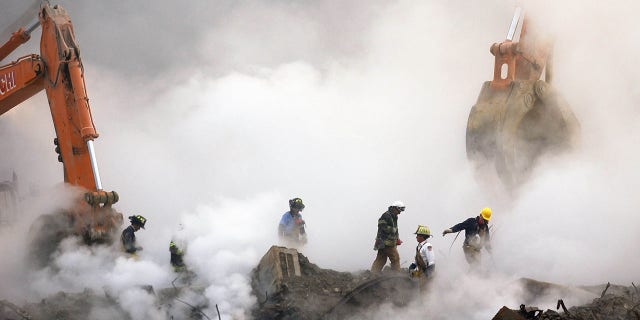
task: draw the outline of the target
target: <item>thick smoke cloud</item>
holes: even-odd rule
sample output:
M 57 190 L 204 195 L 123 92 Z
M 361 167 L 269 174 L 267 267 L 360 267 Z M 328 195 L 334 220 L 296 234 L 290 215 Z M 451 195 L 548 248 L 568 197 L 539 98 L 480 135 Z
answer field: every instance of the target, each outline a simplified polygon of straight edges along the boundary
M 401 260 L 406 268 L 414 255 L 413 232 L 419 223 L 431 226 L 438 255 L 439 292 L 423 301 L 430 313 L 457 311 L 460 318 L 487 319 L 503 304 L 519 305 L 520 287 L 499 291 L 521 276 L 568 284 L 628 283 L 637 281 L 640 257 L 632 255 L 640 238 L 634 228 L 640 219 L 636 213 L 640 132 L 635 124 L 640 120 L 637 58 L 639 32 L 634 23 L 635 1 L 616 1 L 602 11 L 595 1 L 539 1 L 523 4 L 540 25 L 556 36 L 554 85 L 571 105 L 582 126 L 582 145 L 570 154 L 545 158 L 515 199 L 503 194 L 494 181 L 477 180 L 466 158 L 464 137 L 467 117 L 483 82 L 491 78 L 494 61 L 487 48 L 505 37 L 515 4 L 511 1 L 380 1 L 365 4 L 357 1 L 202 1 L 179 6 L 172 3 L 129 3 L 62 1 L 72 19 L 82 51 L 88 92 L 97 129 L 102 136 L 95 142 L 104 186 L 120 193 L 119 211 L 149 217 L 148 229 L 137 233 L 144 250 L 138 261 L 129 261 L 106 249 L 81 248 L 69 239 L 54 260 L 57 270 L 43 269 L 25 289 L 15 293 L 0 287 L 0 294 L 13 298 L 37 298 L 60 290 L 109 289 L 124 302 L 138 297 L 142 306 L 153 302 L 135 286 L 146 284 L 167 288 L 173 277 L 168 265 L 168 241 L 183 223 L 187 246 L 187 261 L 201 275 L 212 316 L 215 303 L 227 315 L 243 319 L 256 298 L 249 294 L 248 274 L 269 246 L 276 243 L 275 226 L 290 197 L 303 197 L 310 244 L 301 251 L 321 267 L 350 271 L 368 269 L 374 258 L 373 243 L 378 216 L 397 198 L 405 202 L 408 209 L 400 216 Z M 53 153 L 53 129 L 43 93 L 0 117 L 0 180 L 9 179 L 13 169 L 19 176 L 22 195 L 29 200 L 37 193 L 39 206 L 29 205 L 27 216 L 9 230 L 2 228 L 1 241 L 21 249 L 25 231 L 35 216 L 50 211 L 43 198 L 56 205 L 61 202 L 51 187 L 61 182 L 62 170 Z M 494 208 L 494 252 L 489 281 L 468 276 L 459 240 L 448 250 L 453 237 L 439 237 L 441 230 L 476 214 L 484 205 Z M 2 279 L 24 279 L 20 266 L 21 250 L 3 252 Z M 121 303 L 133 318 L 155 318 L 155 308 L 139 310 L 126 302 Z M 35 39 L 19 52 L 37 51 Z M 467 310 L 450 301 L 474 301 Z M 1 10 L 0 21 L 11 20 L 12 12 Z M 412 308 L 405 317 L 420 313 Z

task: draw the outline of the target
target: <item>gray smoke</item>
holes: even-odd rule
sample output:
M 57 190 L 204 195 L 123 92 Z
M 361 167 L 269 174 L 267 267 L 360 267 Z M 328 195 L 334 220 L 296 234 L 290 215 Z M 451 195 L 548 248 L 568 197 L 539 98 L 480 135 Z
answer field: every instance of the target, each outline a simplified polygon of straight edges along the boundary
M 149 219 L 146 230 L 136 233 L 144 249 L 138 261 L 130 261 L 107 249 L 84 248 L 69 239 L 53 261 L 58 270 L 42 269 L 20 294 L 0 287 L 2 296 L 36 299 L 60 290 L 110 289 L 134 319 L 159 317 L 151 299 L 138 286 L 168 287 L 173 279 L 168 261 L 168 242 L 183 222 L 186 235 L 187 261 L 202 278 L 211 316 L 216 303 L 226 316 L 243 319 L 257 299 L 249 293 L 248 273 L 275 240 L 276 224 L 291 197 L 301 197 L 307 206 L 303 214 L 308 226 L 309 244 L 301 251 L 321 267 L 347 271 L 368 269 L 375 256 L 372 246 L 378 217 L 394 199 L 404 201 L 408 209 L 400 216 L 401 260 L 406 268 L 414 256 L 413 232 L 419 223 L 428 225 L 433 231 L 439 271 L 436 294 L 425 299 L 429 316 L 441 312 L 467 319 L 487 319 L 503 305 L 518 306 L 519 287 L 499 291 L 521 276 L 568 284 L 629 283 L 637 280 L 640 259 L 632 253 L 638 240 L 635 190 L 640 177 L 636 168 L 640 91 L 633 85 L 638 79 L 638 32 L 634 24 L 635 1 L 615 1 L 602 11 L 595 1 L 538 1 L 527 8 L 540 24 L 555 35 L 555 86 L 572 106 L 583 128 L 582 146 L 571 154 L 544 159 L 516 200 L 503 195 L 494 181 L 476 180 L 465 154 L 465 128 L 468 115 L 483 82 L 491 78 L 494 63 L 488 46 L 504 39 L 515 5 L 512 1 L 454 2 L 390 1 L 361 2 L 353 1 L 200 1 L 182 5 L 161 1 L 150 3 L 62 2 L 71 16 L 82 51 L 88 93 L 100 138 L 95 142 L 104 186 L 122 195 L 117 207 L 126 215 L 141 214 Z M 63 177 L 53 149 L 53 128 L 43 93 L 0 117 L 1 180 L 17 171 L 23 192 L 53 195 L 10 231 L 1 230 L 2 242 L 21 248 L 29 222 L 60 202 L 51 190 Z M 441 238 L 440 231 L 478 213 L 484 205 L 494 208 L 494 261 L 484 260 L 491 275 L 485 280 L 468 276 L 459 238 L 449 253 L 452 236 Z M 5 252 L 1 280 L 29 278 L 19 266 L 22 250 Z M 20 52 L 38 52 L 34 39 Z M 0 22 L 14 15 L 2 9 Z M 409 309 L 405 317 L 420 314 L 420 309 Z M 451 302 L 470 301 L 468 309 Z

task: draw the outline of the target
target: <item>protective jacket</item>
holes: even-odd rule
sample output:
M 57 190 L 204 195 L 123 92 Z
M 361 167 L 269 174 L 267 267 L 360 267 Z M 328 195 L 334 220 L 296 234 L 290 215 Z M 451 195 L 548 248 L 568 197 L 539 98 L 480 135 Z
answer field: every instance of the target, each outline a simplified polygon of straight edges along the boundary
M 306 232 L 305 229 L 305 223 L 300 213 L 293 215 L 288 211 L 284 213 L 279 223 L 278 232 L 279 236 L 288 238 L 296 241 L 300 241 L 300 236 L 304 236 Z
M 420 266 L 425 268 L 435 264 L 435 256 L 432 245 L 426 240 L 419 243 L 416 248 L 416 264 Z
M 170 254 L 170 262 L 173 267 L 177 270 L 185 267 L 185 265 L 183 259 L 184 252 L 176 245 L 175 241 L 171 241 L 170 244 L 169 248 Z
M 393 214 L 389 211 L 385 211 L 381 216 L 378 221 L 378 230 L 374 247 L 375 251 L 387 247 L 396 247 L 399 236 L 397 224 L 398 216 L 395 214 Z
M 490 236 L 488 222 L 482 224 L 482 225 L 478 223 L 478 217 L 473 217 L 455 225 L 450 229 L 454 232 L 465 231 L 465 238 L 464 245 L 471 246 L 479 250 L 484 246 L 489 249 L 491 248 L 490 241 Z
M 123 231 L 121 235 L 121 239 L 124 249 L 127 253 L 136 253 L 137 249 L 135 244 L 136 242 L 135 231 L 134 227 L 130 225 L 124 230 Z

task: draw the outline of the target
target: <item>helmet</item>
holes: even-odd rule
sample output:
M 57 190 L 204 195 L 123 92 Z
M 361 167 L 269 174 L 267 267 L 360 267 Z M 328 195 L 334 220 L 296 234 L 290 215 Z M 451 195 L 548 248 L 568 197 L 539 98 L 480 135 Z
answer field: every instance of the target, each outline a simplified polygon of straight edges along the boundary
M 402 201 L 396 200 L 398 201 L 394 201 L 390 206 L 391 207 L 395 207 L 400 209 L 404 209 L 405 207 L 405 206 Z
M 303 210 L 305 207 L 301 198 L 294 198 L 290 200 L 289 199 L 289 204 L 290 208 L 294 208 L 296 209 Z
M 419 225 L 418 228 L 414 234 L 418 235 L 422 235 L 426 237 L 427 238 L 431 236 L 430 230 L 429 230 L 428 226 L 423 225 Z
M 490 208 L 486 207 L 481 210 L 480 214 L 484 220 L 490 221 L 489 220 L 491 219 L 492 211 Z
M 136 224 L 140 226 L 140 227 L 144 229 L 144 226 L 146 222 L 146 218 L 140 215 L 136 215 L 134 216 L 130 216 L 128 217 L 132 224 Z

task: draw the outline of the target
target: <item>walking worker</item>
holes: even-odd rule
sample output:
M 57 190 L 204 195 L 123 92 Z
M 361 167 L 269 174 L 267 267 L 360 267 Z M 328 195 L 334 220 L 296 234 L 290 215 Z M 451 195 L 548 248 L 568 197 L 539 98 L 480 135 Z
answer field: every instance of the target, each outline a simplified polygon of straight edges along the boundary
M 296 247 L 300 245 L 304 245 L 307 241 L 307 237 L 305 229 L 305 222 L 302 218 L 301 213 L 305 207 L 305 206 L 301 198 L 294 198 L 289 201 L 290 210 L 284 213 L 279 223 L 278 230 L 278 234 L 281 241 L 288 245 Z
M 378 221 L 378 229 L 374 247 L 377 252 L 377 256 L 372 265 L 371 270 L 372 273 L 376 274 L 381 272 L 388 258 L 390 262 L 392 270 L 396 271 L 400 271 L 400 260 L 397 246 L 402 244 L 402 242 L 399 238 L 398 226 L 397 225 L 398 215 L 405 210 L 405 205 L 400 201 L 396 201 L 389 206 L 387 211 L 382 214 Z
M 491 253 L 491 248 L 489 228 L 489 222 L 493 211 L 487 207 L 482 209 L 479 215 L 468 219 L 462 222 L 457 224 L 450 228 L 443 231 L 443 236 L 450 233 L 465 231 L 465 240 L 463 244 L 463 249 L 467 262 L 471 265 L 476 265 L 480 260 L 480 253 L 483 246 L 487 252 Z
M 140 228 L 144 229 L 144 226 L 147 220 L 143 216 L 139 215 L 131 216 L 128 217 L 131 223 L 121 234 L 121 239 L 124 251 L 130 254 L 136 254 L 136 252 L 142 250 L 142 247 L 136 246 L 136 241 L 135 232 L 139 230 Z

